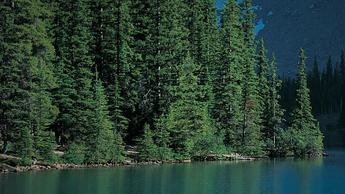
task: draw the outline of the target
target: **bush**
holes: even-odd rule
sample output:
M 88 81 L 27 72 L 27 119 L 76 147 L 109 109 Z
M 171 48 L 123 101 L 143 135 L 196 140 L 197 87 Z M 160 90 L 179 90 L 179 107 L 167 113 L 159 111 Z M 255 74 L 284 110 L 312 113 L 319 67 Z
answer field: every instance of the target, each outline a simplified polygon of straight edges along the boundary
M 218 154 L 225 153 L 226 151 L 226 149 L 223 143 L 223 138 L 216 135 L 217 134 L 209 133 L 203 133 L 198 137 L 196 138 L 192 152 L 193 157 L 204 158 L 208 156 L 210 154 Z
M 158 156 L 157 150 L 158 148 L 153 139 L 153 133 L 149 126 L 150 125 L 145 125 L 145 128 L 144 133 L 140 139 L 138 141 L 138 152 L 139 152 L 138 156 L 138 160 L 141 161 L 152 161 L 157 160 Z
M 79 164 L 80 164 L 84 163 L 85 159 L 85 146 L 81 144 L 71 143 L 73 144 L 70 144 L 66 152 L 63 157 L 63 158 L 66 163 Z

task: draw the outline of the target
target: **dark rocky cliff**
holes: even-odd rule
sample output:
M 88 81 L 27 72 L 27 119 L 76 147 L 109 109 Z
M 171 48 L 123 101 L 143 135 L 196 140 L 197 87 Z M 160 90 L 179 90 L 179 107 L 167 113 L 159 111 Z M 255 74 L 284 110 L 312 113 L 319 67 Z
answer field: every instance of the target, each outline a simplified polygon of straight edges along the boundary
M 345 0 L 254 0 L 255 4 L 259 6 L 257 13 L 258 18 L 262 18 L 265 25 L 264 29 L 258 33 L 265 38 L 266 44 L 270 52 L 274 52 L 280 67 L 280 71 L 286 75 L 293 75 L 295 71 L 295 65 L 297 61 L 298 48 L 304 47 L 309 57 L 309 65 L 316 54 L 323 65 L 329 55 L 333 55 L 337 60 L 341 49 L 345 48 Z

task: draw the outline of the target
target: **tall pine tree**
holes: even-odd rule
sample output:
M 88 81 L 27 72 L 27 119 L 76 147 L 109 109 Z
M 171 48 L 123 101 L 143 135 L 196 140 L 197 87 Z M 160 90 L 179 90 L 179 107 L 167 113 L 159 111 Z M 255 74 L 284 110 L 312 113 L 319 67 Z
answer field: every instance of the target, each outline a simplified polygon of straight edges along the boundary
M 109 115 L 108 107 L 108 103 L 105 95 L 105 91 L 101 81 L 97 79 L 94 87 L 95 93 L 94 97 L 95 99 L 95 106 L 93 122 L 90 133 L 88 137 L 88 148 L 87 152 L 86 157 L 87 162 L 92 163 L 104 163 L 110 161 L 114 159 L 114 162 L 118 162 L 122 160 L 124 151 L 121 139 L 118 143 L 117 135 L 118 131 L 114 130 L 114 127 Z
M 269 68 L 269 75 L 268 79 L 269 87 L 269 93 L 267 106 L 268 108 L 262 113 L 264 116 L 264 132 L 263 134 L 266 139 L 266 145 L 270 155 L 273 156 L 284 154 L 285 150 L 284 138 L 285 132 L 283 131 L 284 111 L 280 104 L 281 97 L 280 92 L 282 85 L 282 81 L 278 78 L 275 57 L 273 59 L 270 63 Z
M 177 155 L 177 158 L 182 159 L 188 159 L 194 155 L 196 149 L 197 142 L 206 141 L 205 138 L 212 138 L 214 133 L 211 120 L 209 116 L 208 109 L 205 102 L 200 99 L 200 97 L 204 91 L 203 86 L 198 84 L 198 79 L 195 73 L 198 67 L 194 63 L 188 55 L 186 59 L 180 66 L 179 85 L 175 87 L 176 102 L 172 103 L 169 109 L 166 122 L 166 127 L 171 135 L 171 146 Z
M 92 38 L 91 34 L 90 1 L 86 0 L 68 1 L 61 1 L 57 0 L 58 10 L 57 8 L 56 19 L 55 35 L 58 41 L 54 44 L 57 49 L 57 60 L 56 67 L 59 80 L 60 86 L 55 92 L 56 100 L 59 106 L 60 113 L 55 124 L 56 130 L 60 137 L 61 143 L 74 142 L 81 143 L 86 141 L 91 123 L 93 103 L 92 80 L 93 57 L 91 51 L 91 42 Z
M 92 3 L 93 19 L 93 24 L 92 28 L 93 34 L 93 53 L 95 57 L 95 63 L 100 72 L 100 76 L 107 87 L 106 91 L 109 98 L 110 112 L 113 123 L 114 122 L 116 130 L 118 131 L 124 136 L 127 132 L 129 116 L 134 111 L 134 107 L 137 101 L 136 86 L 138 74 L 137 69 L 133 66 L 133 62 L 136 57 L 131 47 L 132 41 L 133 27 L 129 11 L 130 1 L 126 0 L 118 1 L 101 0 Z
M 307 78 L 305 62 L 306 57 L 303 49 L 301 49 L 300 54 L 300 59 L 298 67 L 298 73 L 296 83 L 297 87 L 296 96 L 296 105 L 291 115 L 290 122 L 289 131 L 293 139 L 292 142 L 292 149 L 295 155 L 300 156 L 307 155 L 317 155 L 322 153 L 323 147 L 323 137 L 320 131 L 319 125 L 318 123 L 312 114 L 312 109 L 310 101 L 309 90 L 307 86 Z
M 1 11 L 4 17 L 1 19 L 2 27 L 0 37 L 2 37 L 1 48 L 1 96 L 1 105 L 0 105 L 2 117 L 1 121 L 2 133 L 4 144 L 3 151 L 7 151 L 7 143 L 10 141 L 13 145 L 13 151 L 22 158 L 25 164 L 30 163 L 32 156 L 46 160 L 53 160 L 54 141 L 49 127 L 55 118 L 58 109 L 52 105 L 51 99 L 50 90 L 56 86 L 51 62 L 54 56 L 54 52 L 49 35 L 47 30 L 49 26 L 49 19 L 46 17 L 52 14 L 42 1 L 8 1 L 1 4 Z
M 222 43 L 221 48 L 222 49 L 221 56 L 221 61 L 222 65 L 217 66 L 215 70 L 214 82 L 216 83 L 213 88 L 214 94 L 214 104 L 212 108 L 212 114 L 213 116 L 219 124 L 219 133 L 224 134 L 225 137 L 224 142 L 227 146 L 231 146 L 237 148 L 240 146 L 241 128 L 241 111 L 240 105 L 242 97 L 242 86 L 243 70 L 241 66 L 242 58 L 242 53 L 243 37 L 242 28 L 240 20 L 240 8 L 235 0 L 229 0 L 225 6 L 222 15 L 221 40 Z
M 241 125 L 242 133 L 240 137 L 241 139 L 241 152 L 251 155 L 257 155 L 262 154 L 262 147 L 263 145 L 261 133 L 261 123 L 260 119 L 261 113 L 260 104 L 260 100 L 257 89 L 258 85 L 256 71 L 256 58 L 255 54 L 256 48 L 255 42 L 254 27 L 255 29 L 254 22 L 255 16 L 251 0 L 245 0 L 242 5 L 242 25 L 244 38 L 244 42 L 243 59 L 240 64 L 243 64 L 242 95 L 241 107 L 242 109 L 242 121 Z

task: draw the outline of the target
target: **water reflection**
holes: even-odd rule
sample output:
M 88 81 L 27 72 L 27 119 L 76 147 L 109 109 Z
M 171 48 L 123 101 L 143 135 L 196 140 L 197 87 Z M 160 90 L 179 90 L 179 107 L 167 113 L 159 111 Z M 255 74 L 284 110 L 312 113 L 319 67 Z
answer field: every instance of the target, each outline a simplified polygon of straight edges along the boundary
M 286 194 L 311 194 L 324 193 L 330 186 L 334 186 L 336 182 L 328 180 L 334 177 L 329 175 L 335 175 L 338 180 L 345 180 L 345 176 L 341 172 L 345 171 L 344 163 L 338 160 L 345 160 L 345 155 L 336 159 L 330 158 L 315 160 L 281 160 L 246 162 L 223 162 L 201 163 L 174 165 L 151 166 L 122 167 L 107 169 L 88 169 L 36 172 L 17 174 L 0 175 L 0 194 L 56 194 L 71 193 L 75 194 L 79 193 L 86 194 Z M 338 187 L 331 189 L 343 189 Z

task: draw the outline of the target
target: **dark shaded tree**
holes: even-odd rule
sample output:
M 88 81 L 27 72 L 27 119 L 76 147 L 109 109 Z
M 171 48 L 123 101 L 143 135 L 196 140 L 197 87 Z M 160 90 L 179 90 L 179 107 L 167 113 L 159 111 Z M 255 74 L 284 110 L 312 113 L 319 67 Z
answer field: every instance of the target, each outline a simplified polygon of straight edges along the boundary
M 292 149 L 295 155 L 301 156 L 306 155 L 318 155 L 322 153 L 323 147 L 323 137 L 320 131 L 319 125 L 318 123 L 312 114 L 312 109 L 310 101 L 309 90 L 307 86 L 307 76 L 305 62 L 306 57 L 302 48 L 300 54 L 300 60 L 298 66 L 298 73 L 296 83 L 297 88 L 296 93 L 296 105 L 291 115 L 289 130 L 291 134 L 292 142 Z

